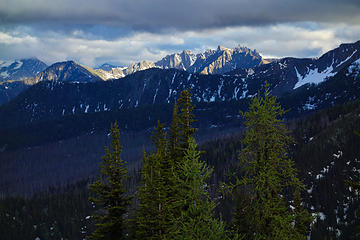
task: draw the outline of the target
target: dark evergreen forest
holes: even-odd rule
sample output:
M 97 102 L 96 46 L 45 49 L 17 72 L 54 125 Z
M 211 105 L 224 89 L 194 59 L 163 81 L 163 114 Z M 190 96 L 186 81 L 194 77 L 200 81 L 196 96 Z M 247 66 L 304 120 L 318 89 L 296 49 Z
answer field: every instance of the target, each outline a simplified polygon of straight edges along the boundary
M 293 159 L 298 173 L 298 178 L 305 184 L 301 196 L 304 202 L 302 206 L 310 212 L 314 218 L 311 227 L 310 239 L 356 239 L 359 235 L 356 229 L 360 222 L 356 212 L 359 206 L 359 195 L 349 182 L 358 182 L 360 165 L 360 137 L 356 133 L 360 132 L 360 102 L 351 102 L 341 105 L 334 106 L 300 118 L 284 119 L 285 123 L 295 141 L 289 148 L 289 157 Z M 101 207 L 88 200 L 91 194 L 89 187 L 97 178 L 84 178 L 75 184 L 50 188 L 39 193 L 29 194 L 25 197 L 14 196 L 10 197 L 3 196 L 0 202 L 0 239 L 69 239 L 82 239 L 88 236 L 96 229 L 93 215 L 101 212 Z M 243 165 L 240 164 L 239 155 L 244 147 L 244 130 L 239 121 L 237 130 L 201 142 L 198 147 L 201 152 L 199 161 L 205 163 L 214 170 L 207 180 L 208 190 L 210 199 L 215 202 L 214 217 L 222 219 L 229 230 L 233 223 L 234 211 L 237 205 L 235 196 L 221 194 L 219 190 L 234 179 L 243 176 Z M 123 183 L 127 196 L 132 196 L 136 193 L 143 182 L 142 173 L 139 165 L 128 166 L 128 177 L 124 179 Z M 131 237 L 131 233 L 134 223 L 130 220 L 136 218 L 136 207 L 139 203 L 139 197 L 134 197 L 128 209 L 129 213 L 124 216 L 126 223 L 126 236 Z M 149 154 L 158 148 L 150 147 Z M 103 139 L 103 145 L 107 145 L 108 141 Z M 136 154 L 141 159 L 142 152 Z M 96 151 L 101 151 L 103 146 Z

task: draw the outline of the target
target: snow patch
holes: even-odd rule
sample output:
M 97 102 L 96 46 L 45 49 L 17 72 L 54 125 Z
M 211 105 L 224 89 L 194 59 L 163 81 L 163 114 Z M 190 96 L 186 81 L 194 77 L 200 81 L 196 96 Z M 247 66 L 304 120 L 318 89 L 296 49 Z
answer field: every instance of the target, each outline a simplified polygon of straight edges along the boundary
M 339 150 L 338 152 L 333 154 L 333 158 L 334 157 L 338 159 L 343 155 L 343 152 Z
M 171 102 L 170 101 L 169 99 L 170 99 L 172 93 L 172 89 L 170 87 L 169 89 L 169 93 L 167 99 L 167 103 Z
M 221 83 L 218 87 L 218 95 L 220 99 L 221 97 L 221 92 L 224 82 L 224 81 L 225 80 L 221 79 Z
M 175 72 L 172 79 L 171 84 L 172 86 L 173 84 L 176 76 L 176 72 Z
M 314 110 L 316 108 L 316 104 L 314 104 L 306 103 L 303 107 L 304 110 Z
M 315 178 L 318 180 L 324 177 L 325 176 L 321 174 L 317 174 Z
M 238 100 L 237 96 L 240 89 L 241 88 L 235 87 L 234 92 L 233 99 L 234 99 Z
M 358 50 L 356 48 L 355 51 L 348 57 L 344 60 L 338 64 L 336 65 L 339 66 L 348 61 Z
M 298 81 L 295 85 L 293 89 L 295 89 L 303 85 L 308 84 L 318 84 L 326 80 L 326 79 L 335 75 L 336 74 L 332 72 L 333 70 L 333 66 L 331 66 L 322 71 L 321 73 L 318 68 L 312 69 L 306 68 L 308 69 L 306 74 L 303 76 L 300 75 L 296 67 L 294 67 L 297 75 Z
M 248 94 L 248 90 L 246 90 L 242 92 L 242 96 L 239 98 L 242 99 L 246 98 L 246 96 L 247 92 Z
M 190 74 L 187 79 L 188 82 L 191 78 L 193 76 L 191 75 L 193 74 Z
M 21 68 L 23 64 L 24 63 L 20 61 L 16 61 L 17 64 L 16 67 L 12 68 L 15 70 Z
M 155 101 L 158 91 L 158 89 L 157 87 L 155 94 L 153 98 L 153 103 L 154 105 Z
M 309 97 L 307 102 L 304 104 L 302 108 L 304 109 L 302 110 L 314 110 L 316 108 L 316 104 L 314 103 L 315 97 Z
M 247 76 L 250 76 L 254 74 L 255 73 L 253 69 L 251 68 L 247 70 Z
M 284 63 L 279 62 L 278 65 L 279 63 L 280 69 L 283 69 L 287 67 L 287 65 L 284 61 Z
M 320 219 L 320 220 L 324 221 L 326 218 L 325 214 L 322 212 L 318 212 L 318 216 Z
M 13 61 L 0 61 L 0 68 L 6 68 L 10 66 L 10 65 L 14 63 Z
M 349 66 L 347 76 L 348 76 L 353 73 L 357 74 L 356 75 L 355 77 L 357 77 L 360 73 L 360 59 L 359 59 L 355 61 Z
M 0 73 L 0 77 L 6 78 L 10 76 L 7 71 L 2 72 Z

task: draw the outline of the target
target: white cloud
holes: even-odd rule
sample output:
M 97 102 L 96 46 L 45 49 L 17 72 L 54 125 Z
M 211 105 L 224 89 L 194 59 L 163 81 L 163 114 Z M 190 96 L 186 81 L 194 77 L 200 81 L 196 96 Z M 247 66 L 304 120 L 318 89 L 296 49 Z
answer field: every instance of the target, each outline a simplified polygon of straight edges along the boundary
M 111 40 L 107 39 L 85 38 L 82 29 L 67 33 L 52 31 L 37 33 L 30 28 L 16 28 L 11 31 L 0 31 L 0 59 L 15 59 L 35 56 L 50 64 L 55 62 L 73 59 L 85 65 L 93 66 L 108 62 L 127 65 L 131 63 L 143 60 L 156 61 L 168 54 L 184 49 L 188 49 L 198 52 L 210 48 L 216 48 L 218 44 L 228 47 L 234 47 L 239 44 L 259 51 L 263 56 L 280 57 L 288 56 L 301 57 L 316 57 L 344 42 L 355 42 L 360 34 L 360 26 L 350 25 L 322 25 L 311 23 L 303 23 L 301 24 L 283 24 L 253 27 L 231 27 L 199 31 L 172 31 L 165 33 L 138 32 Z
M 7 33 L 1 32 L 0 33 L 0 44 L 9 45 L 28 44 L 33 44 L 37 42 L 37 41 L 36 37 L 28 36 L 30 35 L 20 36 L 12 35 Z

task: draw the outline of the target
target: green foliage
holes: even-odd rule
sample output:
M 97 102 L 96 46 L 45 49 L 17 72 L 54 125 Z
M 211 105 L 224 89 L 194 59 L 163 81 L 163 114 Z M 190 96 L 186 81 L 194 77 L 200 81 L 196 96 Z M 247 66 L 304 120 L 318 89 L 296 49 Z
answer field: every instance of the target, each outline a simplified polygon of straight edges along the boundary
M 178 110 L 179 112 L 177 101 L 174 102 L 173 110 L 172 121 L 170 127 L 169 145 L 170 157 L 173 159 L 177 159 L 182 156 L 179 155 L 179 148 L 178 150 L 180 139 L 179 140 L 180 136 L 179 130 L 180 131 L 179 127 L 179 123 Z
M 169 199 L 171 182 L 172 168 L 168 152 L 168 143 L 166 137 L 166 133 L 164 130 L 164 125 L 159 122 L 152 137 L 152 139 L 155 146 L 155 151 L 147 155 L 144 150 L 143 157 L 143 164 L 141 172 L 142 178 L 142 185 L 139 190 L 139 203 L 136 215 L 136 239 L 163 239 L 164 235 L 168 230 L 171 223 L 170 220 L 170 214 L 171 202 Z
M 210 197 L 207 188 L 207 181 L 210 177 L 212 173 L 212 169 L 209 168 L 206 163 L 199 160 L 200 156 L 200 151 L 197 150 L 197 145 L 194 139 L 190 137 L 188 147 L 185 152 L 184 163 L 179 166 L 183 174 L 181 176 L 177 176 L 177 181 L 179 192 L 179 201 L 177 202 L 182 210 L 179 216 L 173 216 L 174 228 L 171 234 L 171 239 L 208 239 L 213 240 L 225 238 L 225 225 L 220 221 L 214 218 L 214 210 L 216 206 L 214 201 Z
M 189 90 L 185 90 L 181 92 L 180 97 L 178 101 L 180 113 L 178 115 L 178 120 L 175 121 L 175 125 L 177 122 L 179 125 L 178 130 L 179 128 L 180 136 L 180 148 L 181 146 L 183 153 L 187 147 L 189 139 L 192 137 L 196 130 L 196 129 L 191 126 L 194 122 L 194 116 L 193 111 L 195 107 L 191 102 L 191 98 L 192 94 Z M 174 117 L 173 120 L 175 120 Z
M 212 172 L 204 162 L 199 161 L 200 152 L 196 150 L 197 146 L 193 137 L 195 130 L 192 126 L 194 116 L 192 112 L 194 108 L 191 104 L 191 96 L 190 92 L 185 90 L 181 93 L 181 97 L 178 102 L 180 107 L 175 101 L 169 140 L 168 140 L 164 129 L 165 125 L 159 123 L 152 138 L 155 148 L 153 152 L 149 154 L 143 153 L 143 164 L 141 172 L 142 176 L 142 184 L 139 191 L 139 203 L 136 215 L 136 239 L 218 239 L 225 236 L 224 224 L 213 217 L 213 213 L 215 208 L 215 204 L 210 198 L 206 183 Z
M 196 130 L 191 125 L 194 121 L 192 112 L 194 108 L 191 104 L 191 96 L 190 92 L 185 90 L 181 94 L 180 100 L 174 103 L 172 122 L 170 128 L 169 141 L 167 135 L 164 129 L 165 125 L 159 122 L 152 137 L 152 141 L 156 149 L 150 154 L 143 153 L 143 164 L 141 172 L 142 176 L 142 184 L 139 190 L 139 203 L 136 215 L 136 232 L 135 234 L 137 239 L 164 239 L 168 235 L 175 224 L 171 219 L 179 216 L 182 209 L 179 198 L 179 185 L 176 180 L 184 173 L 180 169 L 184 161 L 184 153 L 186 149 L 188 140 Z
M 112 141 L 110 147 L 105 147 L 105 154 L 102 159 L 101 170 L 102 176 L 90 186 L 91 191 L 96 195 L 89 200 L 92 201 L 101 208 L 97 214 L 94 214 L 94 218 L 96 222 L 95 226 L 96 228 L 90 237 L 90 239 L 124 239 L 125 237 L 126 222 L 123 216 L 127 213 L 127 209 L 130 204 L 130 197 L 126 196 L 126 191 L 123 185 L 123 181 L 127 174 L 126 168 L 124 167 L 125 163 L 121 158 L 122 147 L 120 144 L 120 136 L 117 122 L 111 126 L 111 133 Z
M 288 206 L 286 195 L 289 191 L 299 190 L 304 188 L 301 182 L 297 177 L 293 161 L 289 157 L 288 148 L 293 141 L 281 119 L 285 112 L 276 100 L 276 97 L 270 95 L 267 87 L 263 97 L 259 94 L 253 98 L 248 111 L 244 114 L 246 131 L 244 141 L 243 139 L 244 146 L 239 156 L 242 164 L 245 169 L 245 174 L 237 184 L 242 192 L 248 192 L 249 195 L 242 195 L 241 199 L 237 206 L 235 217 L 235 224 L 245 224 L 247 230 L 240 226 L 235 226 L 241 229 L 240 233 L 244 233 L 248 239 L 303 239 L 305 235 L 292 226 L 295 221 L 295 216 Z

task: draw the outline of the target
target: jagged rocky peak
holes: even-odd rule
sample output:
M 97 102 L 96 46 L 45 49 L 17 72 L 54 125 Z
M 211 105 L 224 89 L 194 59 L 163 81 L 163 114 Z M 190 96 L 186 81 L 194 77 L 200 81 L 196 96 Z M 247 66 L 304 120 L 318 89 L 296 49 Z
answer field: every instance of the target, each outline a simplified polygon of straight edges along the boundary
M 134 73 L 138 71 L 145 70 L 147 69 L 156 67 L 155 64 L 155 63 L 148 61 L 142 61 L 140 62 L 131 64 L 128 68 L 125 69 L 125 75 L 128 75 Z
M 230 49 L 220 45 L 218 45 L 217 51 L 233 51 L 233 49 Z
M 239 46 L 233 49 L 229 48 L 219 45 L 216 50 L 207 50 L 203 53 L 199 54 L 195 62 L 188 70 L 188 71 L 196 73 L 207 74 L 223 74 L 238 68 L 250 68 L 258 66 L 263 64 L 262 58 L 256 50 L 252 50 L 246 47 Z
M 63 62 L 59 62 L 52 65 L 36 76 L 36 82 L 43 81 L 57 81 L 78 82 L 85 82 L 102 81 L 103 79 L 98 75 L 94 69 L 87 67 L 82 66 L 74 61 L 67 61 Z
M 212 74 L 222 74 L 238 68 L 249 68 L 266 63 L 257 51 L 244 47 L 239 46 L 233 49 L 219 45 L 217 49 L 208 49 L 201 53 L 195 54 L 188 50 L 184 50 L 181 52 L 168 55 L 155 63 L 146 61 L 131 64 L 128 68 L 116 68 L 109 64 L 104 64 L 96 70 L 104 80 L 108 79 L 119 78 L 143 70 L 156 67 L 163 69 L 173 68 L 186 71 L 193 73 Z
M 104 80 L 115 79 L 121 78 L 125 76 L 124 69 L 125 71 L 126 67 L 122 67 L 113 65 L 108 63 L 105 63 L 100 66 L 94 69 L 99 76 Z
M 216 50 L 210 49 L 208 49 L 204 51 L 204 53 L 199 54 L 205 56 L 205 58 L 209 56 L 214 54 L 215 52 L 216 54 Z
M 168 55 L 159 61 L 156 62 L 155 65 L 163 69 L 174 68 L 182 70 L 186 70 L 188 68 L 195 62 L 196 56 L 197 55 L 193 54 L 190 50 L 184 50 L 183 52 L 174 54 Z
M 116 79 L 124 77 L 125 75 L 123 69 L 124 71 L 124 68 L 116 67 L 115 68 L 111 68 L 110 70 L 96 69 L 95 70 L 97 74 L 98 75 L 104 80 Z

